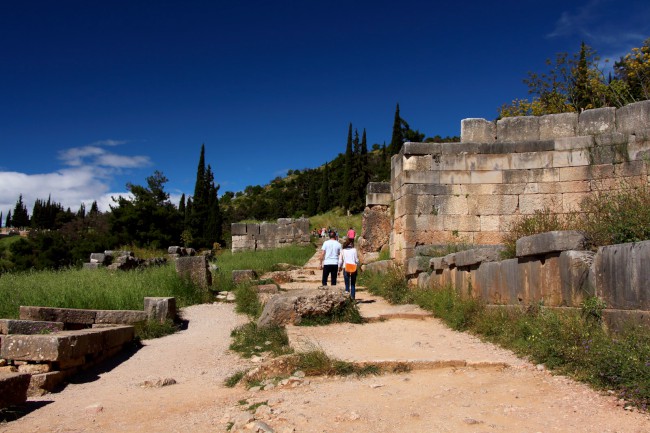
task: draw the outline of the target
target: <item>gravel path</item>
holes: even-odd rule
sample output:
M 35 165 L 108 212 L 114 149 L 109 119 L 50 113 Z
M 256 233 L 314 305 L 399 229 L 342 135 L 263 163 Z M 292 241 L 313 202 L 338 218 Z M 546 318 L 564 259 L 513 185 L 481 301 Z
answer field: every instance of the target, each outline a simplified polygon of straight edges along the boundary
M 360 433 L 393 432 L 622 432 L 650 433 L 650 416 L 626 409 L 615 397 L 597 392 L 561 376 L 555 376 L 501 349 L 468 335 L 451 331 L 435 319 L 422 317 L 414 305 L 397 309 L 377 300 L 363 307 L 369 315 L 404 314 L 403 308 L 419 319 L 392 319 L 364 325 L 343 324 L 309 328 L 288 327 L 293 345 L 316 345 L 338 359 L 435 361 L 436 369 L 430 366 L 406 373 L 359 378 L 321 377 L 296 378 L 265 390 L 224 387 L 224 379 L 237 371 L 255 365 L 229 352 L 230 331 L 247 319 L 234 313 L 232 304 L 197 305 L 183 310 L 183 317 L 189 321 L 188 329 L 170 336 L 145 342 L 145 346 L 124 361 L 80 383 L 68 385 L 62 392 L 30 399 L 31 412 L 16 421 L 0 425 L 0 432 L 15 433 L 44 432 L 251 432 L 349 432 Z M 173 378 L 177 384 L 161 387 L 143 387 L 143 382 Z M 450 367 L 444 361 L 467 361 L 470 366 Z M 369 299 L 369 295 L 361 292 L 359 297 Z

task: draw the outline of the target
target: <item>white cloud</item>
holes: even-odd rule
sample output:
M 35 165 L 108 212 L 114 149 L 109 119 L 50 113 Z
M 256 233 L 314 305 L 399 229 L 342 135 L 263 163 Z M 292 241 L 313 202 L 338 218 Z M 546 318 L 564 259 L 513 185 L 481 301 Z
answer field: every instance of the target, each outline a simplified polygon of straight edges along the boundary
M 54 201 L 66 208 L 70 207 L 73 211 L 78 209 L 82 202 L 88 210 L 93 201 L 97 201 L 100 211 L 108 211 L 112 196 L 130 196 L 125 192 L 109 192 L 112 180 L 125 169 L 131 169 L 152 165 L 149 156 L 138 155 L 134 156 L 121 155 L 105 150 L 102 146 L 116 146 L 127 142 L 118 140 L 101 140 L 85 146 L 71 148 L 61 151 L 58 156 L 64 167 L 49 173 L 40 173 L 34 174 L 0 170 L 0 209 L 5 219 L 8 211 L 13 210 L 20 194 L 30 214 L 35 199 L 45 199 L 49 196 Z

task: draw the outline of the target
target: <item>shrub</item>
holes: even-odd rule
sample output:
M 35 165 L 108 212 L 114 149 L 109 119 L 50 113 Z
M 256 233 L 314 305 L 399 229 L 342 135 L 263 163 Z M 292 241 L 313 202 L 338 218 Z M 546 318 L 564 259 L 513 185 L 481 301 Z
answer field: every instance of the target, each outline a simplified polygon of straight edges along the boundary
M 250 322 L 235 329 L 230 333 L 233 340 L 229 348 L 247 358 L 266 352 L 272 353 L 275 357 L 292 352 L 289 342 L 287 334 L 284 328 L 277 326 L 260 328 L 254 322 Z
M 599 191 L 585 198 L 581 204 L 581 223 L 583 230 L 587 233 L 590 243 L 596 247 L 606 245 L 630 242 L 636 242 L 650 239 L 650 187 L 645 183 L 638 185 L 628 182 L 624 182 L 619 189 L 608 191 Z
M 575 214 L 559 214 L 552 212 L 548 206 L 540 210 L 536 210 L 532 215 L 521 216 L 509 225 L 503 239 L 504 243 L 505 249 L 502 253 L 502 258 L 512 258 L 516 257 L 516 241 L 523 237 L 551 231 L 564 230 L 569 230 L 576 227 L 575 218 Z

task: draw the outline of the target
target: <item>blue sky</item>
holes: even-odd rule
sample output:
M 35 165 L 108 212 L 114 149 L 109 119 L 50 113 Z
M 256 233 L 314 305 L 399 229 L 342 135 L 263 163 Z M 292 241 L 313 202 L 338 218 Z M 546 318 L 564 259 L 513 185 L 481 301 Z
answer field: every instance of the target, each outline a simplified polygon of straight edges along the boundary
M 105 211 L 112 196 L 126 191 L 126 182 L 141 184 L 157 169 L 169 178 L 166 188 L 176 200 L 181 193 L 192 194 L 201 143 L 206 145 L 206 157 L 223 192 L 243 190 L 247 185 L 265 184 L 288 169 L 315 168 L 344 151 L 348 125 L 367 130 L 368 144 L 389 142 L 396 102 L 412 128 L 430 135 L 459 135 L 461 119 L 479 117 L 493 120 L 501 103 L 528 96 L 522 80 L 529 71 L 545 71 L 544 61 L 560 52 L 577 52 L 583 40 L 603 57 L 617 59 L 650 36 L 650 2 L 617 0 L 460 2 L 390 1 L 335 1 L 323 2 L 271 0 L 234 1 L 169 1 L 155 0 L 33 1 L 0 1 L 0 210 L 6 215 L 22 192 L 30 214 L 34 199 L 49 197 L 73 209 L 97 199 Z

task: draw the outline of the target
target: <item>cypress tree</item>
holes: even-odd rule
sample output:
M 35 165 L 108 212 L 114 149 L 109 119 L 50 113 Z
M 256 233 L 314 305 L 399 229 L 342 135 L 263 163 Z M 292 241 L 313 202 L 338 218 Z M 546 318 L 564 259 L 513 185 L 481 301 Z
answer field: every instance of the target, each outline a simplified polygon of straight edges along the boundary
M 13 226 L 17 228 L 21 228 L 28 227 L 30 222 L 29 216 L 26 207 L 23 202 L 22 195 L 21 193 L 17 202 L 15 206 L 13 214 L 12 221 Z
M 349 209 L 352 198 L 352 174 L 354 162 L 353 160 L 352 137 L 352 123 L 350 123 L 348 133 L 345 156 L 344 163 L 344 172 L 342 197 L 342 204 L 345 209 Z
M 9 210 L 7 214 L 5 223 L 5 227 L 11 227 L 12 225 L 12 220 L 11 211 Z
M 205 151 L 205 145 L 202 143 L 197 171 L 195 187 L 192 206 L 192 211 L 190 219 L 190 224 L 185 226 L 191 231 L 194 241 L 200 246 L 206 245 L 205 232 L 208 216 L 208 204 L 209 187 L 206 182 Z
M 399 103 L 397 103 L 394 117 L 394 121 L 391 141 L 388 150 L 391 156 L 399 152 L 403 144 L 403 135 L 402 120 L 400 114 Z
M 180 216 L 183 229 L 185 228 L 186 207 L 185 200 L 186 200 L 185 195 L 184 193 L 183 193 L 179 202 L 178 209 L 179 216 Z
M 318 210 L 319 197 L 318 190 L 317 174 L 315 170 L 311 177 L 311 181 L 309 183 L 308 198 L 307 209 L 307 213 L 309 216 L 313 216 L 317 214 Z
M 91 208 L 89 214 L 89 216 L 95 216 L 100 213 L 99 212 L 98 205 L 96 201 L 93 201 L 92 205 L 91 203 Z
M 365 206 L 365 201 L 366 189 L 369 179 L 370 174 L 369 171 L 368 150 L 367 145 L 366 131 L 364 127 L 361 143 L 359 171 L 358 175 L 361 181 L 360 180 L 359 188 L 358 192 L 360 200 L 360 207 L 362 210 Z

